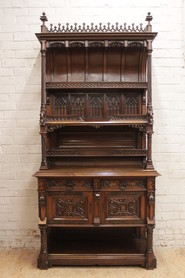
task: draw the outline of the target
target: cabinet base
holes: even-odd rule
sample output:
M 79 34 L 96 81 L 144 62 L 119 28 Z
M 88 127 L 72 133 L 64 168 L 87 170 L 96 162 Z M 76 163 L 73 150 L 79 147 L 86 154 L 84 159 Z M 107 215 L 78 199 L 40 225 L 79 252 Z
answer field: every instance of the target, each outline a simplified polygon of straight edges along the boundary
M 146 259 L 145 254 L 109 254 L 111 255 L 103 254 L 80 254 L 82 255 L 76 254 L 48 254 L 48 262 L 41 262 L 40 257 L 38 257 L 37 264 L 38 268 L 43 269 L 47 269 L 52 266 L 85 266 L 126 266 L 130 265 L 141 266 L 146 268 L 146 270 L 151 270 L 155 268 L 156 268 L 156 258 L 154 257 L 153 261 L 153 265 L 148 266 L 146 262 Z

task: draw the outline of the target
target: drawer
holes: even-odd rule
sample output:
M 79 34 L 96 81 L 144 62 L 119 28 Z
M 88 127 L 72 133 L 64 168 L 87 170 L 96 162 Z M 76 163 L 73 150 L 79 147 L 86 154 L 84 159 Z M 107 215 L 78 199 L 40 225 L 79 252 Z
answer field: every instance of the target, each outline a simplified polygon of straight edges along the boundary
M 47 198 L 47 211 L 48 223 L 54 223 L 69 224 L 73 225 L 78 224 L 87 224 L 92 223 L 92 193 L 84 192 L 76 192 L 72 193 L 62 192 L 64 193 L 58 192 L 49 192 Z
M 100 202 L 101 207 L 100 212 L 101 210 L 101 222 L 104 224 L 132 224 L 140 224 L 144 223 L 144 222 L 146 218 L 146 214 L 145 201 L 146 197 L 144 192 L 133 193 L 129 192 L 122 193 L 118 192 L 102 192 L 101 195 L 101 204 Z
M 93 191 L 93 179 L 51 179 L 47 180 L 47 191 L 68 191 L 66 192 L 75 191 Z
M 120 179 L 100 179 L 100 191 L 146 191 L 146 179 L 122 179 L 118 178 Z

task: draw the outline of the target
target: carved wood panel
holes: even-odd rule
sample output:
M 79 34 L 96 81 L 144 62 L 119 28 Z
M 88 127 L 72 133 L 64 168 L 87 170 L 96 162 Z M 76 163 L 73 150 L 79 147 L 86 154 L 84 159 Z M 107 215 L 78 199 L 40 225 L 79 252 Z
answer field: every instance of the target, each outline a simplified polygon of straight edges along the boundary
M 48 221 L 49 223 L 53 223 L 74 224 L 87 224 L 91 222 L 92 220 L 92 193 L 84 192 L 74 192 L 66 193 L 56 192 L 52 192 L 48 194 L 48 208 L 47 206 Z
M 49 179 L 47 182 L 47 190 L 50 191 L 82 191 L 80 190 L 87 191 L 92 191 L 93 189 L 93 179 Z
M 146 180 L 144 179 L 101 179 L 100 182 L 100 190 L 103 191 L 114 191 L 112 190 L 119 191 L 133 191 L 137 190 L 142 191 L 146 191 Z
M 121 217 L 128 216 L 137 216 L 137 203 L 135 199 L 131 198 L 119 198 L 115 200 L 114 198 L 110 198 L 109 200 L 108 198 L 108 217 L 112 217 L 121 216 Z
M 83 218 L 81 219 L 87 218 L 86 204 L 86 200 L 85 199 L 81 200 L 78 200 L 70 198 L 64 200 L 63 198 L 58 198 L 56 201 L 56 216 L 61 217 L 78 217 Z
M 140 92 L 129 94 L 125 92 L 105 93 L 104 92 L 100 93 L 86 93 L 86 95 L 79 91 L 75 95 L 70 93 L 63 93 L 51 94 L 47 96 L 53 99 L 53 112 L 47 113 L 49 117 L 50 115 L 56 116 L 79 116 L 85 119 L 109 119 L 114 116 L 129 115 L 135 115 L 141 114 L 141 94 Z M 48 111 L 52 111 L 49 108 Z
M 128 193 L 108 192 L 101 192 L 103 198 L 104 208 L 105 206 L 104 212 L 102 215 L 102 221 L 106 224 L 124 224 L 129 223 L 130 220 L 133 223 L 144 223 L 145 219 L 145 213 L 141 212 L 142 209 L 144 209 L 143 205 L 145 201 L 145 193 L 139 192 Z

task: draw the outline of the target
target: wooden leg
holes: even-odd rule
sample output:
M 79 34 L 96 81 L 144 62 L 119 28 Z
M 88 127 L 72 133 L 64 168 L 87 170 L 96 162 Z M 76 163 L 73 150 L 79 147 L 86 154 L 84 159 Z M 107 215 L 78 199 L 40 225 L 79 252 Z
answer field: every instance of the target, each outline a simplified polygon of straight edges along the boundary
M 155 256 L 153 252 L 153 230 L 154 226 L 152 225 L 147 227 L 147 243 L 146 260 L 146 268 L 147 270 L 151 270 L 155 268 L 156 268 L 156 260 Z
M 38 268 L 43 269 L 48 269 L 48 260 L 47 243 L 47 226 L 45 225 L 39 225 L 39 226 L 41 233 L 41 248 L 40 253 L 38 258 L 37 263 Z

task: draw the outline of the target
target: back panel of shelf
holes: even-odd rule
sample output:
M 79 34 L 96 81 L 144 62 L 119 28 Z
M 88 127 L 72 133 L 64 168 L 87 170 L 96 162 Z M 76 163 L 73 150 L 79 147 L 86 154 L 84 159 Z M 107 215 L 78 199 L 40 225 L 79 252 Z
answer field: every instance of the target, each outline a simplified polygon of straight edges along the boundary
M 57 48 L 49 48 L 47 52 L 46 61 L 46 82 L 100 82 L 104 81 L 111 82 L 137 82 L 146 81 L 146 65 L 147 53 L 146 48 L 142 46 L 132 47 L 110 47 L 106 48 L 101 46 L 101 44 L 94 47 L 87 48 L 83 47 Z

